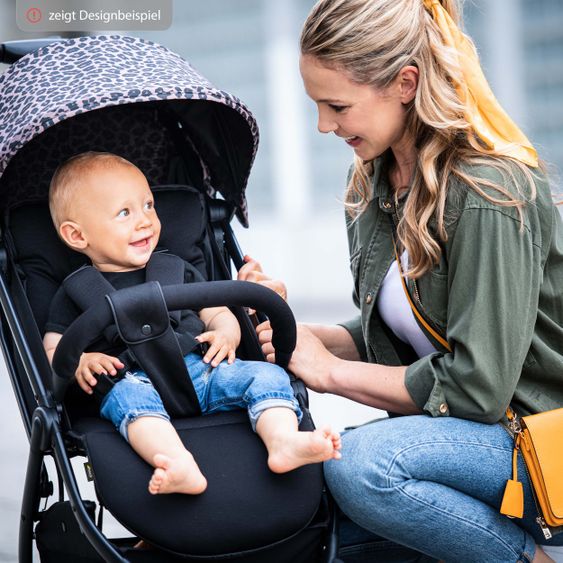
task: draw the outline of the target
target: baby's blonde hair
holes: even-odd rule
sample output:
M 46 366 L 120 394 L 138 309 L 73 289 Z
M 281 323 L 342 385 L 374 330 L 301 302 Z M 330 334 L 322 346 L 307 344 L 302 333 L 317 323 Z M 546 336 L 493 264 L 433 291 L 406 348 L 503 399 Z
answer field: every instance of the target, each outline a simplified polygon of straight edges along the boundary
M 301 55 L 310 55 L 326 66 L 346 73 L 352 81 L 383 90 L 391 84 L 403 67 L 413 65 L 419 69 L 419 82 L 415 98 L 408 108 L 406 128 L 414 139 L 418 154 L 414 177 L 397 230 L 399 240 L 409 254 L 410 276 L 416 279 L 440 261 L 441 247 L 429 227 L 434 219 L 438 240 L 447 241 L 444 215 L 450 177 L 456 178 L 495 205 L 515 208 L 522 222 L 525 203 L 535 198 L 535 173 L 522 163 L 486 148 L 473 132 L 455 86 L 463 80 L 457 53 L 445 45 L 438 28 L 421 0 L 318 0 L 305 22 L 300 41 Z M 373 173 L 372 161 L 364 161 L 355 155 L 353 171 L 345 195 L 345 205 L 351 217 L 355 218 L 365 210 L 372 196 L 370 177 Z M 489 165 L 497 169 L 506 183 L 516 186 L 516 193 L 497 183 L 473 176 L 471 165 Z M 459 22 L 456 0 L 441 0 L 441 4 L 455 22 Z M 521 187 L 515 176 L 523 177 L 525 186 Z
M 78 190 L 86 175 L 99 168 L 110 168 L 120 166 L 128 166 L 139 170 L 136 166 L 124 158 L 112 153 L 89 151 L 71 157 L 57 168 L 50 182 L 49 195 L 49 207 L 52 219 L 57 231 L 62 223 L 67 220 L 71 220 L 71 209 Z

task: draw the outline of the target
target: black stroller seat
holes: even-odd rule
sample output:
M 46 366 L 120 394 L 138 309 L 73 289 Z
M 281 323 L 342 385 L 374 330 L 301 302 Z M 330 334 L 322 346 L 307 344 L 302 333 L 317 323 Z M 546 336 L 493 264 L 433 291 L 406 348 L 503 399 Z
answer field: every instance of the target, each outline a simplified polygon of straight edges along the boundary
M 153 468 L 140 459 L 107 421 L 101 420 L 83 392 L 63 394 L 52 374 L 40 342 L 51 299 L 64 278 L 84 263 L 84 257 L 68 249 L 58 238 L 51 223 L 46 198 L 50 178 L 58 163 L 86 149 L 118 153 L 138 165 L 154 187 L 155 205 L 162 224 L 160 246 L 195 265 L 207 279 L 229 284 L 231 263 L 240 268 L 243 259 L 229 224 L 234 213 L 246 224 L 244 188 L 256 147 L 257 133 L 251 114 L 235 99 L 222 92 L 213 99 L 205 99 L 214 90 L 203 78 L 198 86 L 190 66 L 190 88 L 177 86 L 172 101 L 156 100 L 152 92 L 134 95 L 135 103 L 107 101 L 56 124 L 44 122 L 43 127 L 5 159 L 0 184 L 2 207 L 3 252 L 1 283 L 3 348 L 31 445 L 20 536 L 20 561 L 30 561 L 33 523 L 44 524 L 47 512 L 39 512 L 39 501 L 54 492 L 42 458 L 52 455 L 59 484 L 64 483 L 72 511 L 93 551 L 84 561 L 204 561 L 209 560 L 314 562 L 334 555 L 325 549 L 329 513 L 320 464 L 306 466 L 280 476 L 269 471 L 265 446 L 252 431 L 245 411 L 173 420 L 174 426 L 208 479 L 208 489 L 201 495 L 149 495 L 146 486 Z M 91 467 L 98 503 L 134 534 L 132 538 L 106 538 L 92 520 L 92 509 L 82 498 L 69 458 L 85 454 Z M 133 38 L 102 38 L 71 40 L 68 51 L 46 47 L 35 56 L 89 57 L 90 42 L 96 42 L 96 53 L 107 44 L 109 52 L 119 46 L 130 64 L 146 71 L 139 59 L 154 49 L 166 59 L 162 48 Z M 232 309 L 240 323 L 243 339 L 237 354 L 246 359 L 263 359 L 252 324 L 241 304 L 235 298 Z M 293 383 L 304 414 L 301 429 L 313 429 L 303 384 Z M 75 555 L 56 550 L 62 545 L 43 550 L 42 561 L 78 561 Z M 138 538 L 145 539 L 154 549 L 132 549 Z M 218 186 L 226 199 L 214 198 Z M 176 72 L 179 57 L 170 55 Z M 131 134 L 141 128 L 144 136 Z
M 76 388 L 68 400 L 69 428 L 66 439 L 88 457 L 99 501 L 121 523 L 138 537 L 147 540 L 152 545 L 178 555 L 211 556 L 239 553 L 249 557 L 254 550 L 275 545 L 303 531 L 318 515 L 323 486 L 321 465 L 305 466 L 288 474 L 277 475 L 269 472 L 265 447 L 251 429 L 247 414 L 242 411 L 172 421 L 185 445 L 195 456 L 209 483 L 207 491 L 200 496 L 174 495 L 151 496 L 146 489 L 153 469 L 138 456 L 107 421 L 83 413 L 94 414 L 94 409 Z M 38 289 L 33 301 L 43 317 L 50 300 L 45 298 L 56 285 L 36 279 L 47 274 L 54 282 L 56 269 L 49 265 L 59 265 L 58 275 L 63 277 L 84 260 L 81 255 L 76 256 L 59 241 L 50 222 L 47 204 L 16 207 L 8 216 L 6 234 L 10 253 L 14 255 L 28 285 Z M 154 187 L 155 205 L 162 223 L 161 244 L 205 270 L 205 254 L 209 259 L 212 252 L 204 219 L 207 215 L 204 197 L 195 189 L 184 186 Z M 309 413 L 305 413 L 302 429 L 314 428 Z M 319 538 L 313 542 L 313 550 L 303 561 L 314 560 Z M 320 526 L 310 528 L 309 534 L 319 534 L 325 521 L 321 517 Z M 42 245 L 28 242 L 36 241 L 42 236 Z M 274 549 L 281 555 L 283 545 Z M 174 236 L 179 229 L 182 237 Z

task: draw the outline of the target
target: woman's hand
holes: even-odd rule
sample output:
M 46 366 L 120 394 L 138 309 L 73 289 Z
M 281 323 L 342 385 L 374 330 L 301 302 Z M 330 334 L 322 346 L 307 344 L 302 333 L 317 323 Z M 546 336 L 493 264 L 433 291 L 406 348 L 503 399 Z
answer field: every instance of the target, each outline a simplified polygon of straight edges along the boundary
M 339 359 L 326 349 L 322 342 L 306 326 L 297 324 L 297 343 L 291 359 L 288 368 L 295 376 L 303 380 L 307 387 L 315 391 L 322 393 L 329 391 L 329 377 L 331 368 Z M 260 343 L 264 354 L 269 362 L 275 363 L 275 350 L 272 344 L 272 331 L 269 320 L 256 327 Z
M 406 366 L 385 366 L 361 361 L 352 339 L 344 327 L 333 327 L 325 337 L 338 349 L 347 351 L 344 357 L 333 354 L 313 331 L 319 325 L 312 325 L 313 330 L 309 326 L 297 324 L 297 345 L 287 368 L 295 375 L 302 380 L 309 389 L 321 393 L 331 393 L 380 409 L 403 414 L 422 414 L 421 410 L 414 402 L 406 388 L 405 381 Z M 272 330 L 269 321 L 260 324 L 256 328 L 263 351 L 269 362 L 275 362 L 275 352 L 272 342 Z M 348 346 L 354 346 L 355 354 L 349 353 Z
M 92 388 L 97 384 L 97 380 L 94 374 L 108 374 L 114 377 L 117 373 L 117 369 L 123 368 L 124 364 L 116 357 L 97 352 L 86 352 L 81 355 L 78 367 L 75 372 L 75 377 L 79 385 L 87 394 L 93 394 Z
M 261 284 L 276 292 L 285 300 L 287 300 L 287 290 L 285 284 L 279 280 L 273 280 L 267 275 L 263 273 L 260 263 L 253 259 L 249 256 L 245 254 L 244 259 L 245 263 L 238 272 L 237 279 L 240 281 L 248 281 Z

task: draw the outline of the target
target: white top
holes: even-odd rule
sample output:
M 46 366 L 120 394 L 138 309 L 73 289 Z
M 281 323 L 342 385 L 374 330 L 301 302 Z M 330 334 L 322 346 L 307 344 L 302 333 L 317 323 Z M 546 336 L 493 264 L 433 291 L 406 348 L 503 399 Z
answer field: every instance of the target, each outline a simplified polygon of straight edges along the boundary
M 400 340 L 410 345 L 419 357 L 427 356 L 437 351 L 419 326 L 405 294 L 400 277 L 397 261 L 394 259 L 383 281 L 377 297 L 377 305 L 380 316 L 387 325 Z M 408 270 L 408 255 L 406 251 L 401 255 L 401 264 L 404 272 Z

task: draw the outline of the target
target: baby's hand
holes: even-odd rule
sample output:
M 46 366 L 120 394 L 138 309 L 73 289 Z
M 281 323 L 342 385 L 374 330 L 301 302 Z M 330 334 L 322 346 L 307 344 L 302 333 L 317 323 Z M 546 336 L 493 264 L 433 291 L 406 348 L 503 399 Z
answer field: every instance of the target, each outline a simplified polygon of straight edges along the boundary
M 114 377 L 117 373 L 117 369 L 121 369 L 125 366 L 118 358 L 97 352 L 81 354 L 79 365 L 75 373 L 75 377 L 79 385 L 87 394 L 93 394 L 92 388 L 97 384 L 97 380 L 94 374 L 108 374 Z
M 209 347 L 203 358 L 204 363 L 210 363 L 215 368 L 223 359 L 227 358 L 228 363 L 231 364 L 234 362 L 237 343 L 235 340 L 224 333 L 216 330 L 205 332 L 195 338 L 201 343 L 205 342 L 209 343 Z

